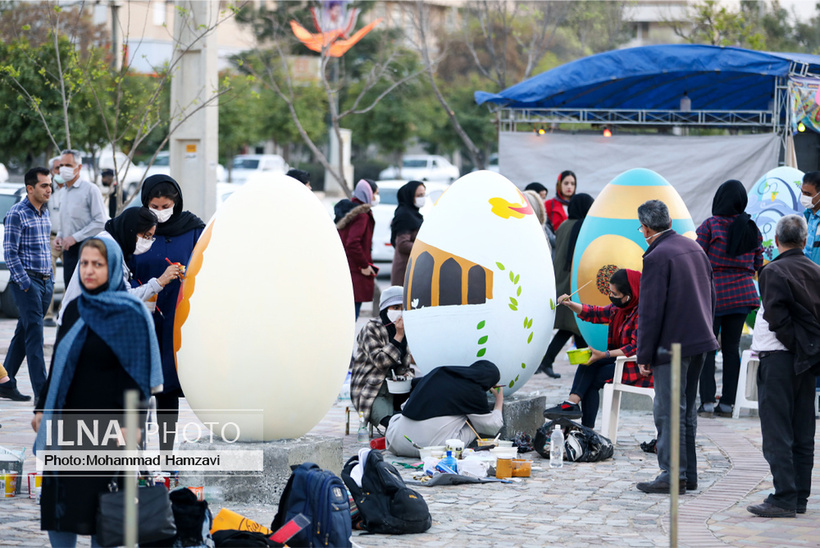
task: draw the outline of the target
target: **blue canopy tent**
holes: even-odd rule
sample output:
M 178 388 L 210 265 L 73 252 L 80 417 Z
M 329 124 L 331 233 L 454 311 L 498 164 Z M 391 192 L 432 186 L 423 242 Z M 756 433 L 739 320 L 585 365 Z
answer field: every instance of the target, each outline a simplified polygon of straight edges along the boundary
M 820 55 L 760 52 L 739 48 L 684 44 L 648 46 L 612 51 L 580 59 L 555 68 L 496 93 L 475 91 L 475 100 L 496 112 L 499 131 L 499 167 L 502 173 L 521 187 L 532 181 L 551 181 L 564 169 L 573 169 L 579 177 L 579 190 L 595 195 L 611 179 L 632 166 L 654 169 L 672 183 L 684 199 L 696 224 L 710 214 L 711 190 L 706 191 L 703 183 L 716 184 L 731 178 L 740 179 L 748 188 L 765 172 L 777 166 L 780 156 L 790 165 L 795 165 L 792 136 L 800 121 L 816 117 L 813 99 L 820 77 Z M 612 137 L 551 131 L 562 123 L 591 124 L 615 129 Z M 685 136 L 687 127 L 717 127 L 746 130 L 746 135 Z M 672 130 L 664 133 L 623 134 L 616 130 L 623 126 L 666 127 Z
M 496 94 L 480 91 L 474 92 L 477 104 L 490 103 L 504 108 L 525 109 L 583 109 L 680 110 L 680 100 L 685 95 L 690 99 L 692 111 L 772 111 L 778 85 L 783 85 L 790 76 L 820 75 L 820 56 L 803 54 L 758 52 L 740 48 L 697 45 L 658 45 L 612 51 L 573 61 L 533 77 Z

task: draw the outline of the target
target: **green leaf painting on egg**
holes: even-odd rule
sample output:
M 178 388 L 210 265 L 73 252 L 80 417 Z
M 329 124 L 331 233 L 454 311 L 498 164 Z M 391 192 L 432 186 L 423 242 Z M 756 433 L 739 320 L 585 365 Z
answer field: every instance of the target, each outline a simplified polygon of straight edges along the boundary
M 477 325 L 476 329 L 480 330 L 484 328 L 486 323 L 484 320 L 481 320 Z
M 505 270 L 505 269 L 504 265 L 499 262 L 496 262 L 497 267 L 501 270 Z

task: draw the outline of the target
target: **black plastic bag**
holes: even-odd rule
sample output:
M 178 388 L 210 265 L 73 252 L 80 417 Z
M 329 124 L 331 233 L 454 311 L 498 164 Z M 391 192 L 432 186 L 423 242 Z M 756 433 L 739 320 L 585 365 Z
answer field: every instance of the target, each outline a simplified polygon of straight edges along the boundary
M 611 458 L 615 452 L 612 442 L 607 438 L 599 434 L 592 429 L 565 418 L 560 418 L 549 422 L 540 427 L 536 433 L 534 443 L 535 449 L 543 458 L 549 458 L 551 433 L 554 429 L 556 424 L 560 425 L 565 437 L 565 460 L 580 462 L 595 462 Z

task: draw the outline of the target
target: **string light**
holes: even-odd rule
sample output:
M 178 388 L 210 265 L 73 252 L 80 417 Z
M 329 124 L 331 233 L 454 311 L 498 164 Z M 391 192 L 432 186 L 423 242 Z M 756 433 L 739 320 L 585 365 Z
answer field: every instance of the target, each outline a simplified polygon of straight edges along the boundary
M 603 130 L 603 137 L 608 138 L 612 136 L 612 132 L 611 131 L 608 127 Z
M 806 128 L 806 127 L 803 122 L 799 122 L 797 126 L 797 128 L 798 132 L 802 133 L 805 132 Z

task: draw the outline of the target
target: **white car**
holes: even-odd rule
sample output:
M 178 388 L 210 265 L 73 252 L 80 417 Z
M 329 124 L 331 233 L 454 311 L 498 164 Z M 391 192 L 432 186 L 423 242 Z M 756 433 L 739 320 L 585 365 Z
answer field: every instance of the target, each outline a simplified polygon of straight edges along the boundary
M 375 222 L 372 249 L 372 258 L 374 262 L 392 262 L 394 249 L 390 241 L 391 230 L 390 226 L 398 203 L 397 192 L 408 181 L 400 180 L 376 181 L 379 188 L 380 203 L 372 209 Z M 449 185 L 438 183 L 425 183 L 426 191 L 426 199 L 425 204 L 420 210 L 423 216 L 430 210 Z
M 396 179 L 411 180 L 451 183 L 460 177 L 459 169 L 442 156 L 436 155 L 407 155 L 403 157 L 401 169 L 394 166 L 389 167 L 378 174 L 380 179 Z
M 276 154 L 247 154 L 234 157 L 230 174 L 230 182 L 237 184 L 244 184 L 253 180 L 264 180 L 267 175 L 274 173 L 286 174 L 289 169 L 289 167 L 282 157 Z
M 3 257 L 0 255 L 0 307 L 4 315 L 10 318 L 17 318 L 19 314 L 10 283 L 10 273 Z M 5 215 L 12 206 L 23 199 L 26 195 L 24 183 L 0 183 L 0 222 L 5 219 Z M 58 261 L 56 273 L 54 279 L 54 289 L 55 301 L 59 301 L 64 289 L 62 263 Z M 4 225 L 0 224 L 0 248 L 2 248 L 4 236 Z
M 9 176 L 8 171 L 5 165 L 6 164 L 0 163 L 0 183 L 4 183 L 8 181 Z
M 139 165 L 144 171 L 144 178 L 159 174 L 170 176 L 170 152 L 165 151 L 157 153 L 153 164 L 145 170 L 146 165 L 143 161 Z M 227 181 L 227 172 L 221 164 L 217 164 L 217 169 L 216 173 L 217 179 L 217 183 L 222 183 Z M 128 187 L 128 194 L 132 196 L 137 187 L 137 183 L 134 183 Z

